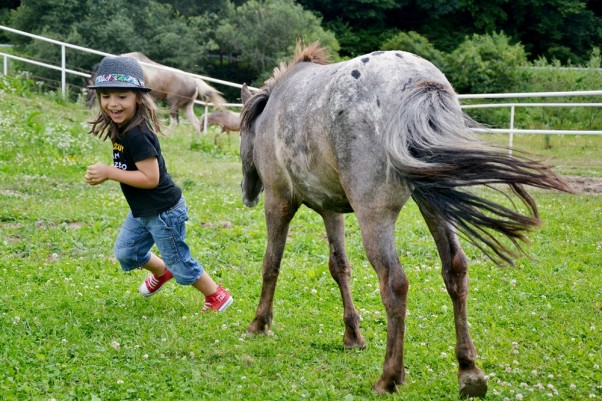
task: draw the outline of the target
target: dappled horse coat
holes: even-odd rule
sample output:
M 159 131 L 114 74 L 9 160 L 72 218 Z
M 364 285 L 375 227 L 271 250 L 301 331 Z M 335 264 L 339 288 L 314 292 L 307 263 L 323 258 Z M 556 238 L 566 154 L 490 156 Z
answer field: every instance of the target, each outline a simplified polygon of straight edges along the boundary
M 395 246 L 395 223 L 404 204 L 411 197 L 417 204 L 434 239 L 442 264 L 442 275 L 453 304 L 460 391 L 463 396 L 484 396 L 487 389 L 486 377 L 476 365 L 476 354 L 467 324 L 468 262 L 458 239 L 458 232 L 495 260 L 511 263 L 516 252 L 495 237 L 499 233 L 515 245 L 525 239 L 525 232 L 540 224 L 536 204 L 523 186 L 570 191 L 563 181 L 545 165 L 487 145 L 476 139 L 469 128 L 475 123 L 464 115 L 452 86 L 438 69 L 426 60 L 403 51 L 375 52 L 336 64 L 328 64 L 326 51 L 315 44 L 303 48 L 299 45 L 292 63 L 280 65 L 258 93 L 252 95 L 245 86 L 242 91 L 244 106 L 241 117 L 241 155 L 243 171 L 242 189 L 244 204 L 254 206 L 264 190 L 268 244 L 263 262 L 263 280 L 261 294 L 255 317 L 247 329 L 251 333 L 265 333 L 271 324 L 274 293 L 290 221 L 300 206 L 305 205 L 319 213 L 324 221 L 330 249 L 329 269 L 340 288 L 343 301 L 345 330 L 343 341 L 346 348 L 366 346 L 359 328 L 359 315 L 353 303 L 349 285 L 351 268 L 345 252 L 343 213 L 354 212 L 358 221 L 366 254 L 379 279 L 381 297 L 387 313 L 387 344 L 383 371 L 374 388 L 379 393 L 394 392 L 405 380 L 403 355 L 408 279 L 400 263 Z M 467 187 L 481 185 L 497 187 L 504 183 L 511 191 L 503 193 L 522 201 L 524 211 L 488 199 Z

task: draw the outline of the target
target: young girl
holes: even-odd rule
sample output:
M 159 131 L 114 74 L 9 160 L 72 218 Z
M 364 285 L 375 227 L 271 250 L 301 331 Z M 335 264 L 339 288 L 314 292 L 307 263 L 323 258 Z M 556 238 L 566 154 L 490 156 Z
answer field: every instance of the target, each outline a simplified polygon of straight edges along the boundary
M 185 222 L 188 218 L 187 207 L 180 188 L 174 183 L 167 170 L 156 133 L 161 133 L 156 106 L 149 93 L 151 89 L 144 86 L 142 68 L 136 60 L 124 57 L 105 57 L 99 65 L 94 85 L 88 87 L 96 90 L 100 108 L 99 114 L 91 123 L 92 127 L 90 133 L 104 140 L 110 137 L 113 147 L 113 166 L 97 163 L 88 167 L 84 181 L 93 186 L 101 184 L 108 180 L 118 181 L 131 210 L 125 221 L 114 246 L 115 255 L 124 271 L 143 268 L 151 272 L 138 289 L 143 296 L 154 296 L 172 276 L 180 285 L 192 285 L 205 295 L 205 304 L 201 311 L 213 310 L 224 311 L 234 300 L 225 289 L 218 285 L 192 256 L 185 240 L 186 229 Z M 160 253 L 160 257 L 149 251 L 155 243 Z

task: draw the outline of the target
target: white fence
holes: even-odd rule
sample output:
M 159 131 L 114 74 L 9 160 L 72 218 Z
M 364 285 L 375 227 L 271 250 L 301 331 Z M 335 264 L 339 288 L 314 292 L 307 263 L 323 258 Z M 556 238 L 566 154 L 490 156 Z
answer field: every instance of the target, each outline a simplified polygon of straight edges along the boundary
M 496 129 L 478 130 L 488 132 L 509 134 L 509 145 L 513 144 L 513 137 L 514 133 L 527 134 L 567 134 L 590 135 L 602 135 L 602 131 L 578 130 L 550 130 L 516 129 L 514 119 L 516 107 L 602 107 L 602 103 L 527 103 L 514 102 L 510 103 L 487 103 L 467 105 L 463 105 L 463 109 L 486 108 L 510 108 L 510 114 L 509 129 Z M 3 59 L 3 73 L 7 75 L 9 59 L 15 60 L 56 70 L 61 71 L 61 92 L 65 97 L 67 87 L 66 78 L 67 74 L 77 75 L 82 77 L 89 78 L 90 74 L 77 71 L 67 68 L 66 53 L 67 48 L 103 56 L 111 56 L 111 54 L 42 37 L 0 25 L 1 30 L 43 41 L 60 46 L 61 50 L 61 56 L 60 65 L 53 65 L 32 60 L 1 52 L 0 55 Z M 459 100 L 466 99 L 535 98 L 556 97 L 595 96 L 602 95 L 602 90 L 593 90 L 591 91 L 551 92 L 521 93 L 486 94 L 472 94 L 458 95 Z M 210 82 L 233 87 L 242 88 L 241 84 L 226 81 L 200 75 L 184 72 L 189 75 Z M 210 104 L 196 99 L 195 103 L 205 106 L 205 113 Z M 242 104 L 234 103 L 226 103 L 226 107 L 242 107 Z M 205 119 L 204 124 L 205 133 L 207 128 L 207 122 Z M 165 66 L 166 70 L 175 70 Z M 251 91 L 258 89 L 250 87 Z

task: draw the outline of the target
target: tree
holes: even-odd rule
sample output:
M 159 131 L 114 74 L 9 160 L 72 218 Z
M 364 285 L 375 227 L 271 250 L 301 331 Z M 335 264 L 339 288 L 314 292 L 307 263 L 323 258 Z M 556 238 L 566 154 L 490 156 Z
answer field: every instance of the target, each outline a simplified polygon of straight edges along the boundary
M 598 2 L 585 0 L 486 0 L 423 0 L 419 1 L 401 0 L 299 0 L 300 4 L 323 18 L 323 26 L 335 32 L 341 44 L 341 54 L 345 56 L 355 56 L 377 48 L 389 38 L 400 32 L 414 31 L 427 38 L 440 51 L 451 52 L 463 42 L 465 37 L 475 34 L 491 34 L 502 31 L 515 42 L 523 43 L 530 59 L 534 60 L 541 56 L 559 59 L 566 63 L 585 63 L 592 46 L 602 41 L 602 8 Z
M 9 14 L 11 10 L 18 8 L 20 4 L 20 0 L 3 0 L 0 4 L 0 25 L 7 25 L 9 18 Z M 0 44 L 5 42 L 6 38 L 4 31 L 0 31 Z
M 397 31 L 394 24 L 389 23 L 389 13 L 399 9 L 408 1 L 404 0 L 332 0 L 328 1 L 316 0 L 297 0 L 306 9 L 311 10 L 324 20 L 323 27 L 334 32 L 341 46 L 340 56 L 349 57 L 364 54 L 378 49 L 382 42 Z
M 222 53 L 235 56 L 242 68 L 250 73 L 250 77 L 257 85 L 269 75 L 271 71 L 281 60 L 292 57 L 297 39 L 307 43 L 319 40 L 336 55 L 339 48 L 338 42 L 333 34 L 323 29 L 320 25 L 320 19 L 297 4 L 292 0 L 251 0 L 238 7 L 232 6 L 227 20 L 223 21 L 217 30 L 216 39 Z

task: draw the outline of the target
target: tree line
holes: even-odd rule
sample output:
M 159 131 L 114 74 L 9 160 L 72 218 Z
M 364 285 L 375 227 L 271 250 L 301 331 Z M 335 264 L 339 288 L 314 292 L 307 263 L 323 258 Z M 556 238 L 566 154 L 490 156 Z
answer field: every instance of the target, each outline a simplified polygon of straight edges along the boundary
M 498 92 L 514 90 L 525 82 L 525 65 L 591 66 L 602 37 L 602 6 L 591 0 L 522 0 L 513 2 L 466 0 L 423 0 L 419 2 L 406 0 L 169 0 L 6 0 L 0 4 L 0 24 L 74 44 L 116 54 L 139 51 L 158 62 L 192 72 L 235 82 L 245 82 L 259 86 L 277 64 L 291 56 L 297 39 L 307 42 L 318 40 L 329 49 L 335 61 L 353 57 L 376 50 L 399 49 L 413 52 L 427 58 L 443 70 L 459 93 Z M 0 31 L 0 43 L 12 43 L 18 52 L 43 60 L 57 60 L 58 47 Z M 97 56 L 72 51 L 68 53 L 69 64 L 88 71 L 99 61 Z M 231 100 L 238 96 L 221 87 Z

